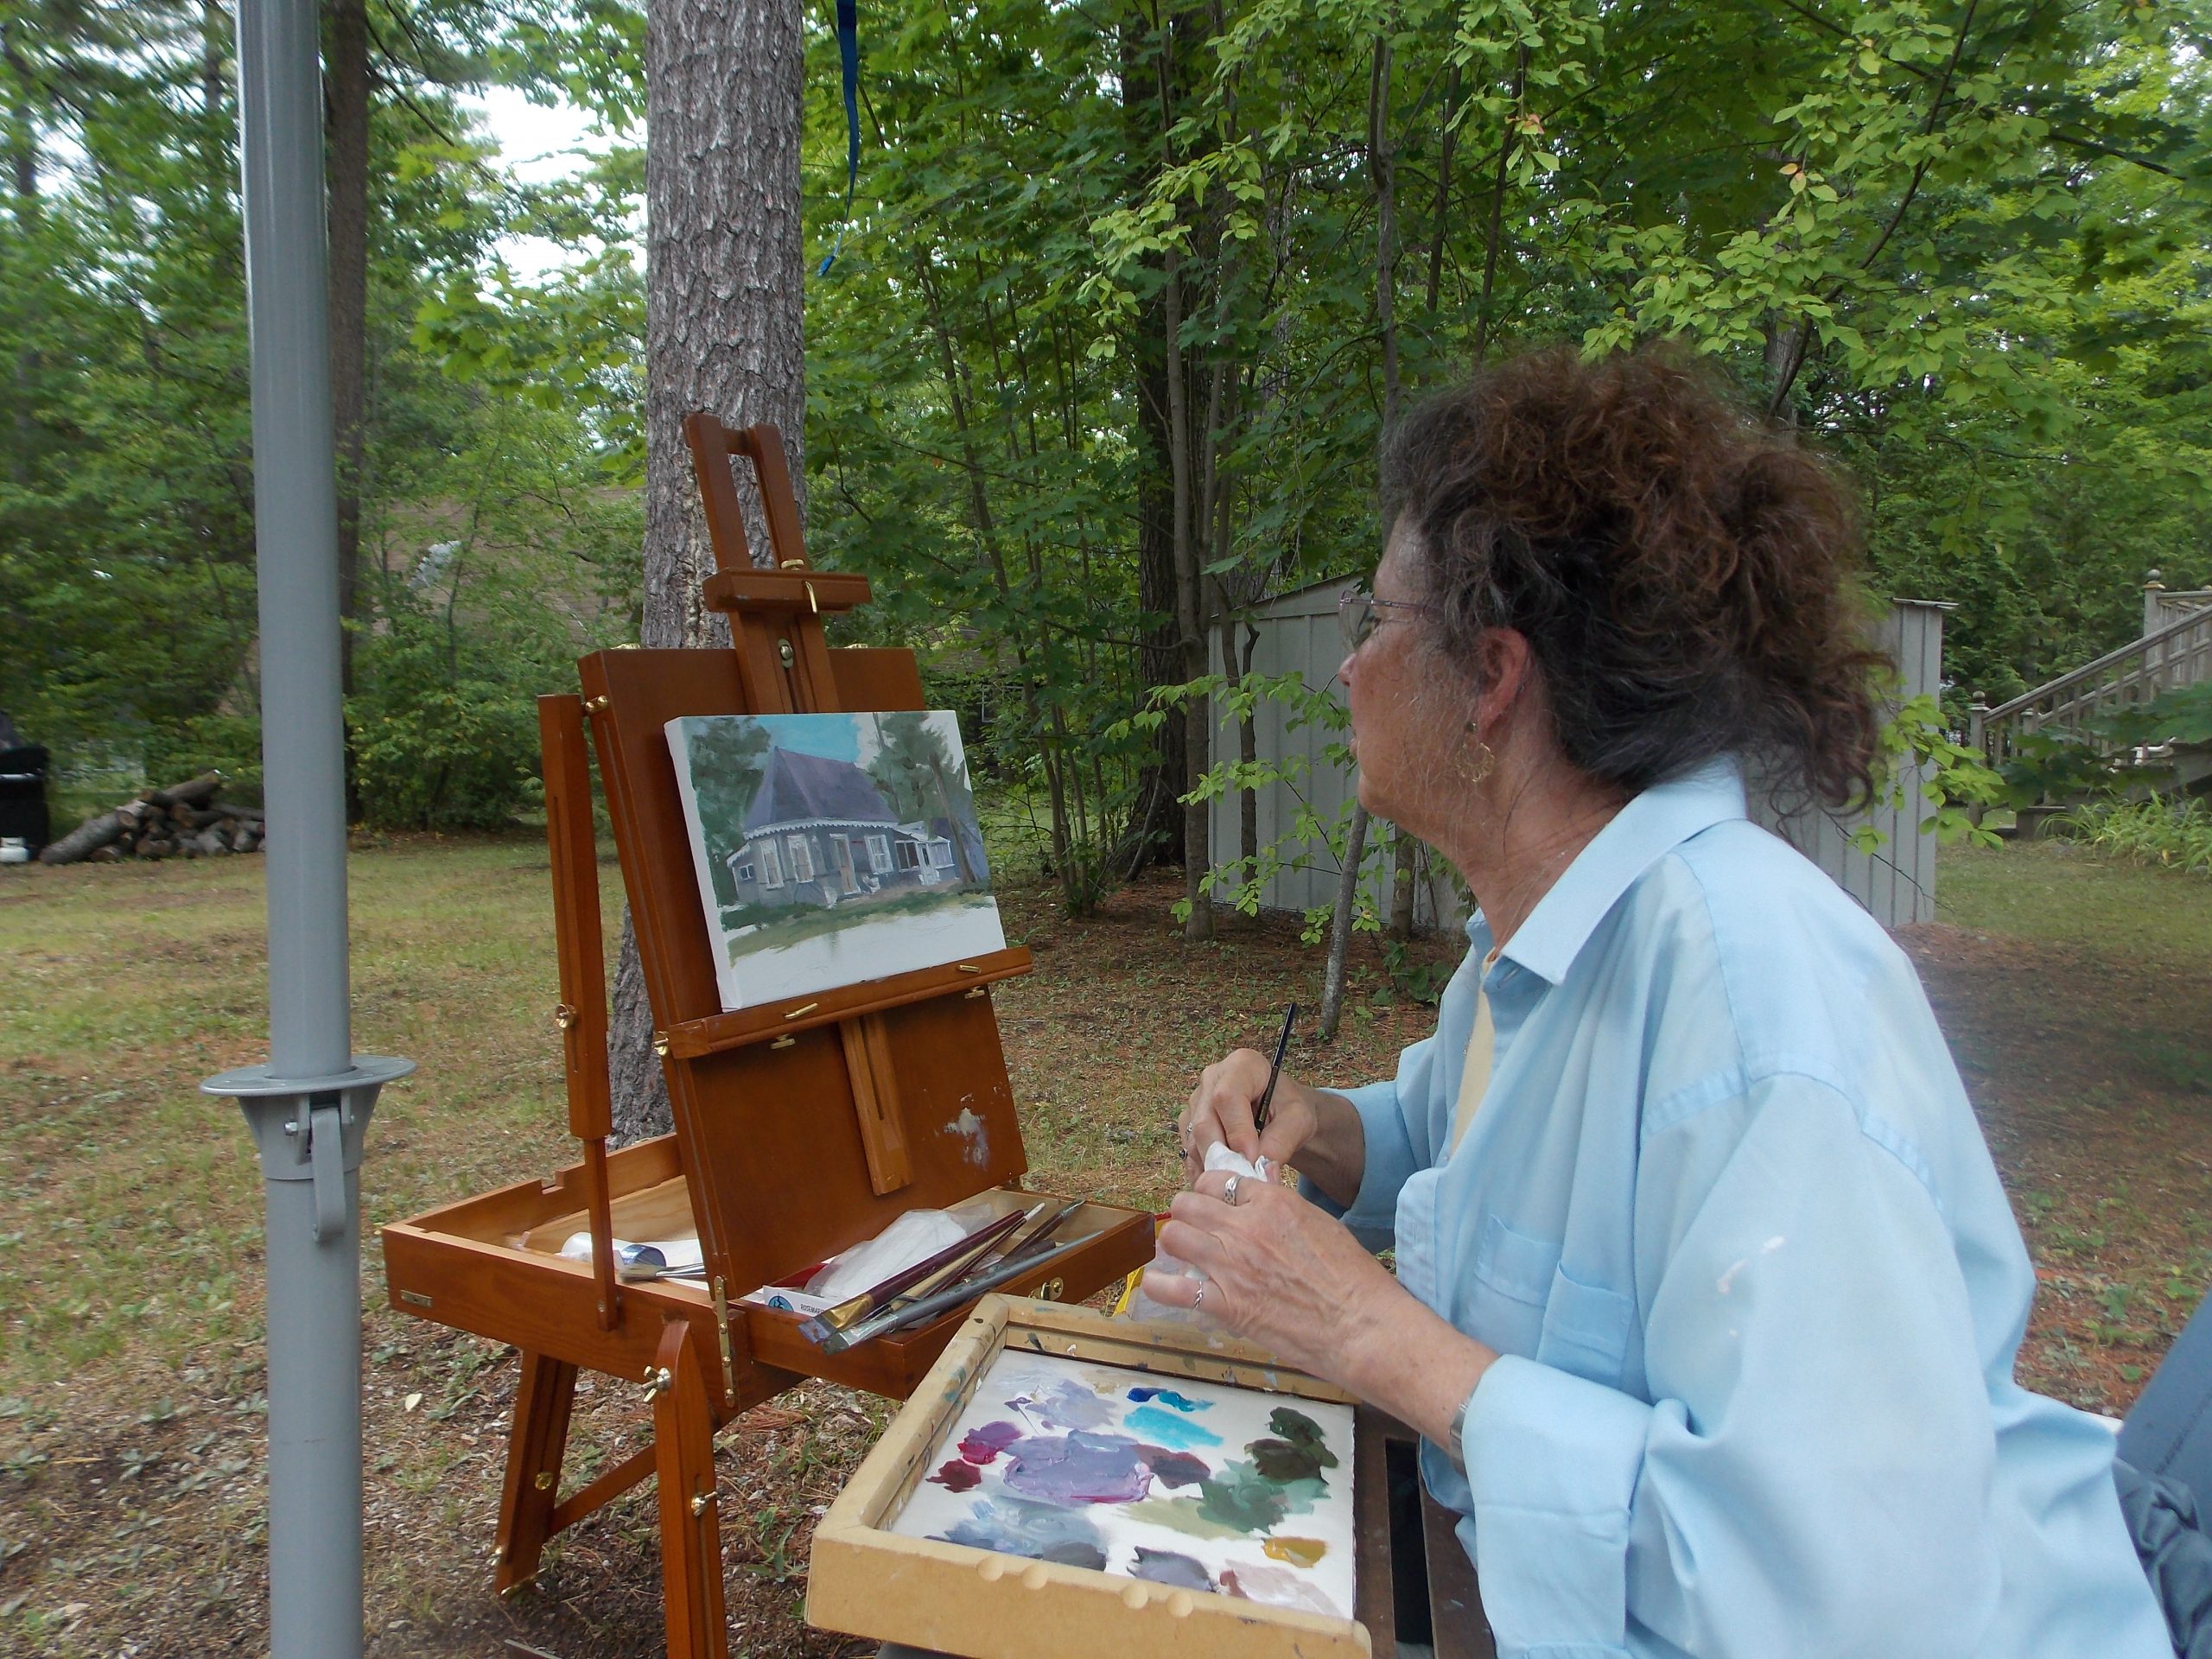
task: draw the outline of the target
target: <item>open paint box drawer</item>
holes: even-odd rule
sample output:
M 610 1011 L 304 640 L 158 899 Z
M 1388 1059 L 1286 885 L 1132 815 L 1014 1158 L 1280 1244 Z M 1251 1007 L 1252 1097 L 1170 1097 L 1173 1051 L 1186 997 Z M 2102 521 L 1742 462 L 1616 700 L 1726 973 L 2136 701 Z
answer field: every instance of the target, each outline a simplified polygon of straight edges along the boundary
M 1386 1499 L 1380 1438 L 1356 1424 L 1351 1397 L 1253 1347 L 1191 1327 L 1112 1320 L 1086 1309 L 992 1296 L 968 1319 L 814 1533 L 806 1615 L 818 1627 L 978 1659 L 1117 1659 L 1179 1650 L 1223 1659 L 1364 1659 L 1372 1650 L 1368 1623 L 1390 1630 L 1389 1548 L 1364 1548 L 1365 1513 Z
M 776 1386 L 787 1386 L 797 1372 L 899 1399 L 906 1396 L 962 1324 L 963 1312 L 828 1355 L 798 1334 L 801 1314 L 741 1300 L 747 1287 L 723 1287 L 729 1339 L 721 1339 L 714 1286 L 698 1281 L 665 1280 L 620 1285 L 615 1319 L 603 1317 L 590 1263 L 558 1254 L 568 1236 L 586 1230 L 583 1166 L 571 1166 L 543 1182 L 527 1181 L 431 1210 L 382 1230 L 391 1302 L 395 1308 L 606 1374 L 639 1377 L 649 1374 L 665 1319 L 682 1319 L 695 1324 L 702 1353 L 722 1355 L 731 1393 L 766 1396 L 741 1380 L 749 1367 L 772 1370 Z M 1064 1223 L 1059 1237 L 1088 1240 L 1012 1283 L 1020 1293 L 1052 1299 L 1088 1297 L 1144 1264 L 1152 1256 L 1152 1224 L 1147 1213 L 1092 1203 Z M 692 1195 L 679 1166 L 676 1137 L 665 1135 L 607 1155 L 613 1236 L 626 1239 L 666 1239 L 695 1235 Z M 1027 1206 L 1048 1195 L 1005 1186 L 988 1189 L 962 1206 L 978 1219 Z

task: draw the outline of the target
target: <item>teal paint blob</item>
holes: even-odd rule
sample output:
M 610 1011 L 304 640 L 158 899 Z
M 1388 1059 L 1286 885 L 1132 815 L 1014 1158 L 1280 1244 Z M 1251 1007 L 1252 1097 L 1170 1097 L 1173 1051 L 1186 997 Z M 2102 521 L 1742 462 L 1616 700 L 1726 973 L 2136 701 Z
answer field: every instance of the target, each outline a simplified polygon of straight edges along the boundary
M 1152 1406 L 1144 1406 L 1130 1412 L 1122 1426 L 1127 1430 L 1160 1445 L 1181 1451 L 1222 1445 L 1221 1436 L 1185 1418 Z
M 1172 1389 L 1147 1387 L 1133 1387 L 1128 1390 L 1128 1396 L 1132 1402 L 1141 1404 L 1156 1400 L 1158 1403 L 1187 1414 L 1211 1409 L 1213 1402 L 1192 1401 Z

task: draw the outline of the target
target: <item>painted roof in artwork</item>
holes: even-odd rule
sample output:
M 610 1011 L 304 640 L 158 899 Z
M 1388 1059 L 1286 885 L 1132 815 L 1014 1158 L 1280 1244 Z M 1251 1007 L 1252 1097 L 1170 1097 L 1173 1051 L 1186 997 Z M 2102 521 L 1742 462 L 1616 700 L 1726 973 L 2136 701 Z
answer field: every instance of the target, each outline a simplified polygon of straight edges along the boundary
M 772 747 L 762 780 L 746 817 L 745 830 L 749 832 L 770 826 L 808 820 L 895 824 L 897 818 L 864 770 L 853 763 Z

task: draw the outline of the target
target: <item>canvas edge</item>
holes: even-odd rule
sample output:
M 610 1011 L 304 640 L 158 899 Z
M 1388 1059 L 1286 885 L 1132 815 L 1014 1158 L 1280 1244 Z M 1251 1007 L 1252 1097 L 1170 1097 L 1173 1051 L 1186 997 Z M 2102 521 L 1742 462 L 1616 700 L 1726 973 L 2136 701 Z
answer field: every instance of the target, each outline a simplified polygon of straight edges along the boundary
M 692 778 L 690 748 L 684 728 L 689 721 L 718 716 L 677 715 L 663 723 L 685 822 L 696 884 L 713 954 L 721 1001 L 726 1012 L 739 992 L 734 965 L 730 957 L 708 860 L 702 817 Z

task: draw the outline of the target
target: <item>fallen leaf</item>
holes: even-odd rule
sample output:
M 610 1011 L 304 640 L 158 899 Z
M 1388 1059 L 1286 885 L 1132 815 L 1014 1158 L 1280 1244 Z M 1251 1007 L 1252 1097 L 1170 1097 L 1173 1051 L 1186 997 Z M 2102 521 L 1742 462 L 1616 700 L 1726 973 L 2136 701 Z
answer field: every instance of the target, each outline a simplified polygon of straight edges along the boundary
M 423 1393 L 414 1391 L 404 1397 L 404 1411 L 410 1413 L 415 1411 L 423 1398 Z

